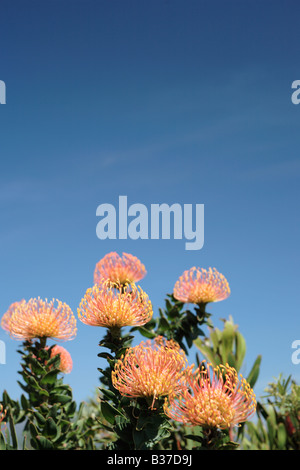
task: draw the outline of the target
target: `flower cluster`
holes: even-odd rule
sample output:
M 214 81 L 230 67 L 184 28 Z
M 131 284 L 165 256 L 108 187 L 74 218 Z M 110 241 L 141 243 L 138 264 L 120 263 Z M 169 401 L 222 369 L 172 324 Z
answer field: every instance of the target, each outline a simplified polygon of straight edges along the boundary
M 162 422 L 161 417 L 179 422 L 183 425 L 200 426 L 205 430 L 227 430 L 244 422 L 252 416 L 256 408 L 256 399 L 250 384 L 232 367 L 227 364 L 214 367 L 204 361 L 197 367 L 188 364 L 182 334 L 190 348 L 200 331 L 196 326 L 205 320 L 187 311 L 180 315 L 181 303 L 196 304 L 195 310 L 205 311 L 206 304 L 226 299 L 230 294 L 229 285 L 225 277 L 214 268 L 205 269 L 193 267 L 182 274 L 174 285 L 172 301 L 175 307 L 168 303 L 168 318 L 161 316 L 156 332 L 152 329 L 154 325 L 152 304 L 148 296 L 137 283 L 146 275 L 146 268 L 137 257 L 124 252 L 121 257 L 113 251 L 102 258 L 96 265 L 94 273 L 94 284 L 87 289 L 79 304 L 77 311 L 79 320 L 86 325 L 107 328 L 107 334 L 99 344 L 110 349 L 111 354 L 103 353 L 98 355 L 108 360 L 109 366 L 103 375 L 103 383 L 111 390 L 103 389 L 102 410 L 109 423 L 116 425 L 126 418 L 120 410 L 120 402 L 135 402 L 135 408 L 130 410 L 130 416 L 126 422 L 128 426 L 136 417 L 133 412 L 139 410 L 141 418 L 134 427 L 134 441 L 139 442 L 136 432 L 143 428 L 144 421 L 150 425 L 150 442 L 154 442 L 152 434 Z M 39 297 L 14 302 L 3 316 L 1 323 L 3 329 L 14 339 L 24 341 L 24 348 L 32 357 L 24 355 L 23 374 L 31 400 L 46 413 L 52 413 L 52 400 L 55 395 L 61 404 L 68 403 L 72 396 L 57 378 L 59 372 L 70 373 L 74 365 L 71 356 L 65 348 L 56 344 L 51 347 L 45 345 L 47 339 L 68 341 L 77 335 L 76 319 L 69 305 L 58 300 L 43 300 Z M 50 445 L 44 437 L 53 433 L 48 414 L 46 418 L 38 423 L 41 427 L 46 425 L 40 436 L 35 435 L 33 441 L 37 448 Z M 132 336 L 121 336 L 123 327 L 132 327 L 131 331 L 138 330 L 149 339 L 131 347 Z M 6 414 L 0 404 L 0 424 Z M 72 414 L 73 405 L 63 412 Z M 115 410 L 118 415 L 118 420 L 111 415 Z M 71 432 L 69 438 L 73 439 L 75 434 Z M 121 428 L 117 436 L 124 434 Z M 59 425 L 67 423 L 62 419 Z M 151 327 L 146 328 L 151 319 Z

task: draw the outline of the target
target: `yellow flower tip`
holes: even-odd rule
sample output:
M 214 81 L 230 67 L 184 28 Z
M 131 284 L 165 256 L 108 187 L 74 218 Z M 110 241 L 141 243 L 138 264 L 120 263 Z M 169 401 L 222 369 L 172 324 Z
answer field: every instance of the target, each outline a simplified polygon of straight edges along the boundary
M 184 352 L 176 342 L 172 340 L 169 341 L 162 337 L 157 337 L 154 341 L 149 340 L 127 350 L 123 358 L 117 362 L 112 373 L 112 382 L 114 387 L 119 391 L 121 395 L 132 398 L 142 397 L 146 398 L 150 408 L 155 410 L 155 403 L 158 398 L 161 398 L 180 391 L 182 387 L 181 380 L 185 373 L 185 368 L 187 364 L 187 359 Z
M 201 304 L 206 304 L 210 302 L 217 302 L 226 299 L 230 294 L 230 290 L 228 282 L 225 277 L 214 268 L 207 269 L 194 267 L 185 271 L 175 284 L 173 294 L 176 299 L 184 303 Z
M 73 366 L 73 362 L 70 353 L 63 347 L 59 345 L 55 345 L 52 349 L 51 351 L 50 358 L 52 358 L 57 355 L 61 356 L 60 357 L 60 363 L 59 368 L 62 373 L 69 374 L 72 370 Z
M 96 265 L 94 273 L 94 283 L 97 284 L 103 279 L 108 279 L 112 282 L 122 284 L 134 282 L 135 283 L 139 281 L 145 277 L 146 273 L 145 267 L 138 258 L 130 254 L 124 253 L 120 257 L 116 252 L 112 252 L 103 257 Z
M 227 429 L 233 426 L 237 426 L 251 417 L 256 409 L 256 399 L 253 391 L 245 379 L 239 381 L 237 372 L 234 368 L 227 366 L 221 366 L 214 369 L 209 364 L 204 370 L 201 366 L 195 371 L 191 371 L 187 374 L 185 383 L 180 395 L 171 395 L 169 400 L 164 403 L 164 411 L 167 416 L 176 421 L 189 425 L 223 429 Z
M 79 305 L 78 314 L 80 320 L 87 325 L 96 326 L 100 326 L 108 328 L 131 326 L 141 326 L 150 321 L 153 315 L 153 308 L 148 296 L 140 287 L 133 283 L 119 284 L 108 279 L 102 279 L 99 283 L 87 290 Z
M 24 301 L 16 302 L 11 310 L 10 316 L 6 311 L 5 317 L 2 321 L 7 330 L 14 339 L 21 340 L 30 340 L 36 338 L 52 338 L 58 340 L 70 340 L 75 337 L 77 332 L 76 323 L 76 319 L 71 309 L 66 303 L 53 299 L 50 301 L 37 298 L 31 298 L 28 302 Z

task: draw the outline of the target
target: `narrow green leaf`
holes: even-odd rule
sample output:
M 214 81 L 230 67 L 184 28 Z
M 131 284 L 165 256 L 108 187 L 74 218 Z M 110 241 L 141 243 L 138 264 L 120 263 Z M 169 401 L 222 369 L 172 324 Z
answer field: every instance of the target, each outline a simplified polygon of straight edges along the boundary
M 29 407 L 29 403 L 27 399 L 24 395 L 25 394 L 22 394 L 20 399 L 21 403 L 22 406 L 25 411 L 27 411 Z
M 228 356 L 229 352 L 232 352 L 233 348 L 233 344 L 235 333 L 235 327 L 231 322 L 227 321 L 226 320 L 222 336 L 220 346 L 220 350 L 222 359 L 222 363 L 225 364 L 228 362 Z
M 247 378 L 247 380 L 252 388 L 253 388 L 256 382 L 259 375 L 260 370 L 260 366 L 262 358 L 262 357 L 260 354 L 255 361 L 249 374 Z
M 14 449 L 17 449 L 18 447 L 18 443 L 17 436 L 16 432 L 12 415 L 10 409 L 8 412 L 8 417 L 10 432 L 11 437 L 12 441 L 12 445 Z
M 246 352 L 246 343 L 245 339 L 241 333 L 237 331 L 235 337 L 236 360 L 236 369 L 238 373 L 240 370 L 244 360 Z
M 142 327 L 138 327 L 138 331 L 139 331 L 141 335 L 147 338 L 152 339 L 156 337 L 156 333 L 146 329 L 147 328 Z
M 1 431 L 0 432 L 0 450 L 6 450 L 6 445 L 4 437 Z
M 66 395 L 56 394 L 51 397 L 51 401 L 55 403 L 59 403 L 63 405 L 64 405 L 72 400 L 72 397 Z
M 283 450 L 286 449 L 287 434 L 286 431 L 284 423 L 279 423 L 278 428 L 277 434 L 278 438 L 278 448 L 279 450 Z

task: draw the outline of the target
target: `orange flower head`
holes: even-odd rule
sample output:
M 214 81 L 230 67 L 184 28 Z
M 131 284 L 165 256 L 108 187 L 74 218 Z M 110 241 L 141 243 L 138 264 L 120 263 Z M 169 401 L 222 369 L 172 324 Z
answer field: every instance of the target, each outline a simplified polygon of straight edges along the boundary
M 227 429 L 234 425 L 238 425 L 251 417 L 255 411 L 256 407 L 256 399 L 252 389 L 245 379 L 241 375 L 239 380 L 236 370 L 228 365 L 225 366 L 221 365 L 213 369 L 209 363 L 206 368 L 202 363 L 197 370 L 189 373 L 185 379 L 185 386 L 179 396 L 174 394 L 165 401 L 164 410 L 166 415 L 173 420 L 189 425 L 210 428 Z
M 78 315 L 80 320 L 87 325 L 104 327 L 109 328 L 119 328 L 127 326 L 142 326 L 152 319 L 153 312 L 152 305 L 146 293 L 140 287 L 133 283 L 129 283 L 124 285 L 114 284 L 109 280 L 102 280 L 99 284 L 95 284 L 92 288 L 88 288 L 78 308 Z
M 154 409 L 155 399 L 167 396 L 171 393 L 179 392 L 181 388 L 180 380 L 186 372 L 187 359 L 184 352 L 176 342 L 172 340 L 167 340 L 162 337 L 158 337 L 152 342 L 149 340 L 127 350 L 125 354 L 116 364 L 112 374 L 112 381 L 113 385 L 123 396 L 135 398 L 140 397 L 145 397 L 150 404 L 150 408 Z
M 174 287 L 173 294 L 176 299 L 185 303 L 202 304 L 206 304 L 210 302 L 217 302 L 226 299 L 230 294 L 230 290 L 229 285 L 225 277 L 214 268 L 210 268 L 207 270 L 194 267 L 185 271 L 183 274 L 177 281 Z
M 76 323 L 76 319 L 71 309 L 67 304 L 55 299 L 51 301 L 33 298 L 27 302 L 23 301 L 14 307 L 12 314 L 8 323 L 8 330 L 11 336 L 18 340 L 30 340 L 36 338 L 51 338 L 59 340 L 70 340 L 74 338 L 77 332 Z
M 144 278 L 146 274 L 146 270 L 144 265 L 140 261 L 138 258 L 130 254 L 124 253 L 122 257 L 115 252 L 112 252 L 108 254 L 96 264 L 96 267 L 94 273 L 94 283 L 99 283 L 103 279 L 108 279 L 112 282 L 122 284 L 128 283 L 137 282 Z
M 59 345 L 55 345 L 52 349 L 51 351 L 50 358 L 55 357 L 53 356 L 59 355 L 60 357 L 60 364 L 59 368 L 62 373 L 68 374 L 72 371 L 73 363 L 70 353 L 63 347 Z
M 10 320 L 17 306 L 22 305 L 20 304 L 25 303 L 25 300 L 23 299 L 20 301 L 19 301 L 12 303 L 8 309 L 4 314 L 2 317 L 1 321 L 1 325 L 4 330 L 8 332 L 10 331 Z

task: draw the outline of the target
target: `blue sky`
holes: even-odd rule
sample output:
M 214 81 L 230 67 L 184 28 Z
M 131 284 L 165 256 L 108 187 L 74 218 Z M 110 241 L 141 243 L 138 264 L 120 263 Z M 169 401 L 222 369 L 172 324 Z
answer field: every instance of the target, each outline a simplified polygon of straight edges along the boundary
M 281 373 L 300 379 L 300 365 L 291 364 L 292 342 L 300 337 L 299 304 L 299 186 L 300 166 L 299 151 L 300 107 L 291 103 L 291 83 L 300 78 L 299 63 L 298 19 L 295 13 L 297 1 L 146 1 L 142 0 L 102 1 L 12 1 L 2 0 L 0 20 L 0 79 L 6 83 L 7 103 L 0 106 L 0 309 L 4 313 L 13 301 L 32 297 L 57 298 L 68 303 L 75 313 L 86 288 L 92 285 L 94 268 L 97 261 L 110 251 L 133 253 L 142 260 L 148 272 L 141 285 L 152 300 L 155 314 L 183 271 L 193 266 L 215 267 L 227 277 L 232 291 L 230 298 L 210 307 L 214 323 L 221 328 L 220 318 L 232 315 L 248 343 L 244 370 L 246 375 L 258 353 L 264 357 L 256 391 L 259 395 L 268 382 Z M 186 251 L 183 240 L 99 240 L 96 236 L 96 207 L 104 202 L 117 205 L 119 195 L 127 195 L 129 204 L 141 203 L 149 207 L 153 203 L 205 204 L 205 244 L 200 251 Z M 73 357 L 74 369 L 65 379 L 73 387 L 75 400 L 87 399 L 98 384 L 99 343 L 104 331 L 78 322 L 78 334 L 75 340 L 65 344 Z M 6 364 L 1 366 L 1 390 L 6 388 L 15 399 L 21 393 L 16 383 L 19 357 L 15 350 L 21 345 L 1 331 L 0 338 L 6 345 Z

